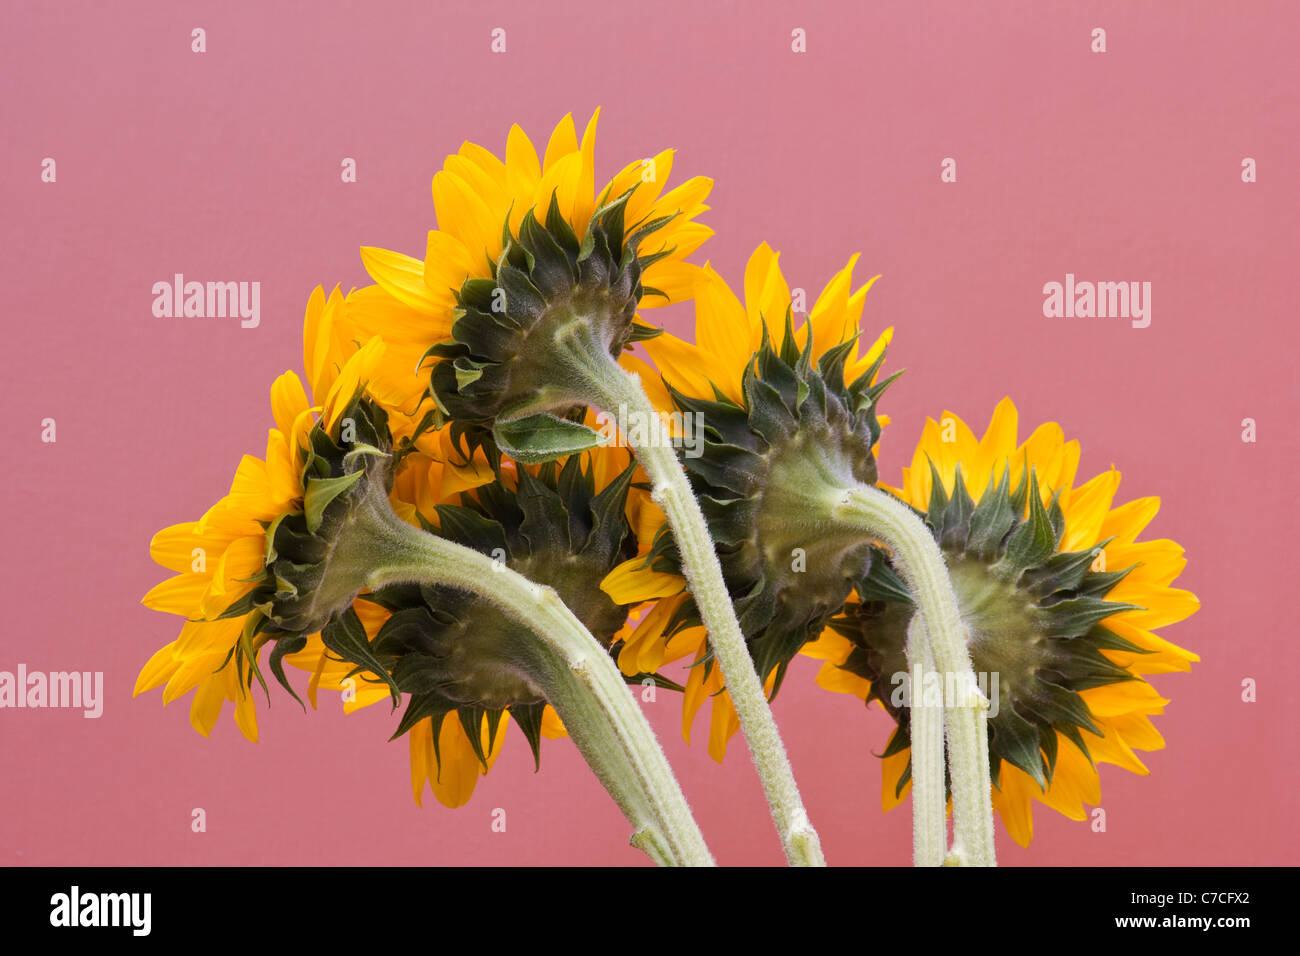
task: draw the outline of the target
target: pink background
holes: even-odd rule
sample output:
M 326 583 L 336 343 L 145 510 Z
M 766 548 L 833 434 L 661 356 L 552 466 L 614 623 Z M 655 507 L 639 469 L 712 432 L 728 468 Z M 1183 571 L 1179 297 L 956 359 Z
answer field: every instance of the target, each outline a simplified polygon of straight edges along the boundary
M 346 718 L 332 706 L 306 716 L 281 693 L 260 710 L 261 743 L 247 744 L 225 713 L 209 742 L 189 728 L 186 699 L 163 711 L 160 692 L 130 699 L 139 666 L 178 631 L 178 620 L 143 609 L 138 599 L 165 574 L 146 554 L 154 530 L 198 515 L 224 492 L 240 454 L 263 450 L 272 377 L 301 363 L 301 311 L 314 284 L 363 285 L 357 246 L 371 243 L 421 256 L 433 216 L 429 178 L 466 137 L 501 152 L 509 125 L 519 121 L 540 144 L 567 110 L 581 123 L 601 104 L 598 177 L 670 144 L 680 149 L 674 177 L 715 176 L 707 256 L 738 286 L 747 254 L 763 238 L 780 250 L 790 283 L 814 291 L 857 250 L 861 277 L 885 274 L 868 297 L 866 327 L 897 326 L 889 367 L 910 369 L 890 394 L 881 474 L 896 481 L 925 419 L 949 406 L 981 430 L 998 398 L 1013 395 L 1025 426 L 1056 419 L 1083 444 L 1083 478 L 1116 463 L 1125 473 L 1118 500 L 1159 493 L 1165 504 L 1148 535 L 1181 541 L 1191 561 L 1179 583 L 1201 596 L 1202 612 L 1163 633 L 1203 656 L 1192 672 L 1153 679 L 1172 703 L 1156 722 L 1169 746 L 1149 756 L 1150 778 L 1103 766 L 1104 835 L 1038 806 L 1029 851 L 998 836 L 1003 864 L 1241 864 L 1297 862 L 1294 577 L 1296 422 L 1297 11 L 1292 3 L 1040 4 L 732 3 L 664 2 L 649 4 L 358 3 L 5 5 L 0 32 L 7 87 L 0 109 L 5 346 L 0 355 L 7 504 L 3 575 L 11 595 L 0 637 L 0 668 L 103 670 L 107 700 L 99 721 L 68 711 L 0 710 L 0 861 L 9 864 L 638 864 L 626 823 L 566 741 L 547 745 L 536 776 L 518 728 L 469 805 L 456 811 L 411 802 L 406 743 L 384 743 L 396 720 L 380 707 Z M 815 663 L 800 660 L 775 707 L 809 808 L 833 864 L 906 864 L 910 858 L 910 811 L 880 812 L 877 759 L 889 732 L 884 715 L 812 686 Z M 738 741 L 724 767 L 680 741 L 678 699 L 664 693 L 647 708 L 719 861 L 736 865 L 781 862 L 755 775 Z M 197 279 L 262 282 L 262 327 L 244 331 L 234 319 L 155 319 L 150 286 L 178 272 Z M 1041 287 L 1070 271 L 1082 279 L 1151 281 L 1154 321 L 1044 319 Z M 489 30 L 506 27 L 508 53 L 489 53 Z M 340 183 L 341 158 L 357 158 L 359 182 Z M 1107 29 L 1108 53 L 1090 53 L 1090 30 Z M 957 159 L 958 183 L 940 183 L 939 162 Z M 1258 160 L 1258 183 L 1240 182 L 1244 156 Z M 42 418 L 57 419 L 57 444 L 40 442 Z M 40 161 L 56 158 L 58 183 L 41 183 Z M 1243 417 L 1258 421 L 1258 443 L 1239 440 Z M 1258 703 L 1240 701 L 1244 677 L 1259 681 Z M 194 26 L 207 29 L 207 53 L 189 51 Z M 792 28 L 807 30 L 807 54 L 790 52 Z M 207 810 L 207 833 L 190 832 L 193 807 Z M 496 807 L 507 810 L 507 833 L 489 828 Z

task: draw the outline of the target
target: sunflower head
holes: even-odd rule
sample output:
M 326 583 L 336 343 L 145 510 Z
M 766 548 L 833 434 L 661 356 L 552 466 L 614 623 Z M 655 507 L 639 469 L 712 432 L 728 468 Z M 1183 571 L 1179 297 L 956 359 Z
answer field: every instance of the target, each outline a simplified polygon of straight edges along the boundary
M 351 647 L 327 647 L 362 672 L 383 674 L 410 699 L 393 738 L 397 738 L 427 719 L 439 727 L 446 716 L 455 713 L 484 769 L 502 718 L 507 711 L 524 731 L 537 757 L 546 701 L 523 665 L 519 651 L 537 640 L 528 629 L 481 599 L 452 587 L 405 584 L 382 588 L 363 598 L 388 613 L 371 640 L 367 640 L 359 619 L 347 621 L 358 638 Z M 590 585 L 637 550 L 626 512 L 634 467 L 623 453 L 615 451 L 624 466 L 616 472 L 608 459 L 585 464 L 579 455 L 540 466 L 535 473 L 522 467 L 462 496 L 462 504 L 438 504 L 425 524 L 429 531 L 490 556 L 504 566 L 552 589 L 607 648 L 626 621 L 628 609 Z M 487 723 L 487 740 L 472 729 Z
M 674 163 L 671 149 L 628 164 L 602 188 L 596 189 L 594 155 L 597 112 L 579 142 L 571 116 L 560 121 L 541 156 L 518 125 L 510 129 L 504 161 L 477 144 L 464 143 L 435 176 L 432 188 L 439 229 L 430 232 L 424 261 L 381 249 L 362 249 L 364 263 L 377 285 L 357 296 L 350 317 L 359 339 L 381 332 L 394 342 L 395 373 L 410 380 L 399 404 L 405 414 L 414 416 L 428 395 L 434 400 L 428 416 L 496 428 L 499 446 L 518 460 L 535 463 L 599 444 L 594 432 L 563 417 L 569 407 L 592 403 L 574 361 L 618 358 L 627 345 L 655 331 L 635 321 L 635 310 L 687 299 L 698 267 L 684 261 L 712 232 L 697 220 L 712 182 L 698 176 L 669 191 L 663 188 Z
M 312 405 L 301 380 L 292 371 L 279 376 L 270 390 L 276 427 L 269 431 L 265 458 L 243 457 L 228 493 L 196 522 L 186 522 L 161 530 L 151 542 L 151 556 L 178 574 L 152 589 L 142 601 L 146 606 L 186 617 L 180 638 L 161 648 L 142 669 L 136 684 L 137 695 L 165 682 L 164 704 L 197 687 L 191 710 L 192 723 L 202 734 L 209 734 L 225 700 L 234 702 L 237 723 L 248 738 L 256 740 L 256 719 L 248 685 L 255 676 L 264 684 L 258 663 L 260 648 L 273 639 L 272 668 L 283 682 L 279 642 L 285 638 L 290 646 L 348 604 L 355 590 L 326 602 L 327 589 L 318 588 L 323 562 L 347 516 L 365 493 L 382 493 L 387 480 L 385 414 L 364 397 L 364 388 L 383 353 L 384 343 L 375 337 L 360 348 L 344 346 L 334 333 L 333 319 L 344 297 L 317 289 L 309 300 L 305 325 L 305 356 L 309 383 L 320 404 Z
M 256 646 L 274 641 L 269 663 L 279 683 L 297 698 L 282 669 L 284 656 L 302 651 L 310 634 L 320 632 L 324 646 L 336 655 L 363 658 L 358 662 L 381 674 L 369 652 L 352 604 L 364 589 L 367 572 L 382 553 L 385 523 L 392 520 L 388 498 L 392 483 L 392 442 L 385 412 L 371 399 L 359 391 L 334 422 L 318 424 L 311 432 L 303 452 L 301 508 L 281 515 L 266 529 L 267 550 L 261 579 L 255 588 L 226 614 L 250 614 Z M 398 686 L 389 680 L 394 707 L 400 698 Z M 242 664 L 243 654 L 236 653 L 237 663 Z
M 1060 551 L 1065 520 L 1056 495 L 1045 508 L 1035 472 L 1022 473 L 1018 488 L 1009 490 L 1009 467 L 996 484 L 991 481 L 977 506 L 971 499 L 958 466 L 951 495 L 935 480 L 926 520 L 941 545 L 960 604 L 976 674 L 999 675 L 989 717 L 991 768 L 995 785 L 1003 761 L 1031 776 L 1041 788 L 1049 783 L 1055 770 L 1059 734 L 1087 755 L 1083 732 L 1101 733 L 1078 691 L 1137 678 L 1101 653 L 1105 649 L 1141 654 L 1143 649 L 1099 625 L 1113 614 L 1139 609 L 1135 605 L 1105 597 L 1133 568 L 1105 572 L 1092 570 L 1107 540 L 1077 551 Z M 907 673 L 906 628 L 915 610 L 906 586 L 881 550 L 871 568 L 857 588 L 859 599 L 831 626 L 861 649 L 844 666 L 872 682 L 873 694 L 900 724 L 894 747 L 907 745 L 908 712 L 893 695 L 893 676 Z
M 798 347 L 788 310 L 779 347 L 765 331 L 761 346 L 742 374 L 742 401 L 736 403 L 717 390 L 712 401 L 669 389 L 682 414 L 696 416 L 705 424 L 699 454 L 682 459 L 707 520 L 742 629 L 747 638 L 758 674 L 766 676 L 776 669 L 775 691 L 790 660 L 843 604 L 870 561 L 870 547 L 854 535 L 837 535 L 817 522 L 825 493 L 877 481 L 877 468 L 873 450 L 882 432 L 876 403 L 892 381 L 875 382 L 885 349 L 851 381 L 845 382 L 845 360 L 856 345 L 856 336 L 829 349 L 813 364 L 811 335 Z M 647 561 L 658 572 L 681 572 L 670 531 L 662 528 Z M 696 623 L 687 612 L 682 623 Z
M 799 328 L 794 328 L 795 300 L 778 264 L 779 255 L 764 242 L 751 254 L 744 274 L 744 301 L 706 264 L 695 284 L 695 344 L 666 333 L 643 343 L 659 372 L 627 358 L 659 408 L 675 416 L 673 427 L 700 437 L 698 442 L 681 435 L 682 459 L 714 538 L 727 585 L 755 663 L 769 693 L 776 693 L 790 659 L 842 606 L 869 558 L 869 548 L 856 538 L 837 535 L 830 520 L 821 520 L 828 493 L 876 480 L 875 447 L 887 418 L 878 414 L 878 401 L 891 381 L 877 382 L 892 328 L 863 348 L 859 328 L 867 292 L 875 280 L 853 288 L 855 257 L 824 286 Z M 663 665 L 694 652 L 695 661 L 685 685 L 683 732 L 687 738 L 700 705 L 712 700 L 709 752 L 719 762 L 739 725 L 687 588 L 679 559 L 661 516 L 642 538 L 655 545 L 611 574 L 601 586 L 621 600 L 660 600 L 653 611 L 640 617 L 633 634 L 617 649 L 624 674 L 657 673 Z
M 508 236 L 490 279 L 467 279 L 457 294 L 458 306 L 451 341 L 434 345 L 428 354 L 440 360 L 432 366 L 431 389 L 441 411 L 451 419 L 489 426 L 500 418 L 509 421 L 541 411 L 582 403 L 582 393 L 565 391 L 566 376 L 556 371 L 564 363 L 566 341 L 617 358 L 630 343 L 658 333 L 633 321 L 644 290 L 640 281 L 644 267 L 665 253 L 640 258 L 638 254 L 641 239 L 665 225 L 665 219 L 653 220 L 625 235 L 625 213 L 630 191 L 597 210 L 581 240 L 561 214 L 554 196 L 542 222 L 531 209 L 524 217 L 517 235 Z
M 1167 586 L 1182 567 L 1181 549 L 1169 541 L 1135 542 L 1136 535 L 1155 512 L 1152 499 L 1110 510 L 1119 475 L 1112 471 L 1076 488 L 1073 482 L 1079 447 L 1061 440 L 1059 426 L 1044 426 L 1019 448 L 1015 443 L 1015 408 L 1005 399 L 979 444 L 955 417 L 945 415 L 943 427 L 931 422 L 899 494 L 925 519 L 944 554 L 964 624 L 977 681 L 989 699 L 989 749 L 995 802 L 1017 841 L 1028 843 L 1030 794 L 1080 819 L 1080 798 L 1096 803 L 1096 763 L 1108 759 L 1145 773 L 1130 747 L 1161 745 L 1146 717 L 1164 705 L 1141 675 L 1153 671 L 1184 669 L 1197 657 L 1158 638 L 1145 628 L 1185 617 L 1197 607 L 1194 596 Z M 852 599 L 809 653 L 828 660 L 821 678 L 826 685 L 878 701 L 899 724 L 885 751 L 887 805 L 900 799 L 910 778 L 906 638 L 915 606 L 888 553 L 877 547 Z

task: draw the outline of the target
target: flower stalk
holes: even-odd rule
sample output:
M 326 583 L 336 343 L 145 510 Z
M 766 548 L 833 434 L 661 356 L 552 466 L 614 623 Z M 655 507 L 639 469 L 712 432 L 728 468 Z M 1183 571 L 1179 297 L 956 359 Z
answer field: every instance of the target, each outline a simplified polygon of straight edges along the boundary
M 842 527 L 854 529 L 890 547 L 896 566 L 908 585 L 920 613 L 934 672 L 949 678 L 966 691 L 944 701 L 944 722 L 953 805 L 953 845 L 944 862 L 950 865 L 992 866 L 996 864 L 988 746 L 987 699 L 978 692 L 966 634 L 941 550 L 922 520 L 897 498 L 875 488 L 862 486 L 840 489 L 828 509 L 833 520 Z M 913 749 L 913 800 L 932 795 L 932 781 L 920 779 L 920 775 L 936 775 L 934 761 L 919 762 Z M 925 812 L 916 811 L 916 825 L 929 820 Z M 940 763 L 937 784 L 940 794 L 945 790 Z M 927 860 L 933 861 L 928 836 L 924 842 Z M 915 697 L 921 689 L 912 686 L 915 717 Z M 909 631 L 909 651 L 914 645 Z
M 947 820 L 944 784 L 944 724 L 942 708 L 926 700 L 922 691 L 924 674 L 936 671 L 922 615 L 913 616 L 908 628 L 907 653 L 911 675 L 910 720 L 911 740 L 914 865 L 919 866 L 941 866 L 947 853 Z
M 612 414 L 622 414 L 644 426 L 624 436 L 652 483 L 652 497 L 664 511 L 678 547 L 690 592 L 697 605 L 761 781 L 790 866 L 825 866 L 818 835 L 808 818 L 763 687 L 755 670 L 726 587 L 709 529 L 673 448 L 670 435 L 636 376 L 623 370 L 591 332 L 598 325 L 578 314 L 571 321 L 557 328 L 554 336 L 556 361 L 561 365 L 572 398 Z M 636 441 L 638 430 L 646 440 Z
M 550 587 L 541 586 L 478 551 L 415 528 L 398 519 L 377 485 L 354 512 L 355 528 L 373 547 L 364 585 L 372 590 L 407 583 L 449 586 L 475 594 L 530 630 L 530 639 L 514 641 L 508 652 L 514 667 L 542 690 L 591 768 L 635 829 L 631 842 L 660 865 L 710 866 L 714 864 L 679 786 L 647 722 L 607 652 Z

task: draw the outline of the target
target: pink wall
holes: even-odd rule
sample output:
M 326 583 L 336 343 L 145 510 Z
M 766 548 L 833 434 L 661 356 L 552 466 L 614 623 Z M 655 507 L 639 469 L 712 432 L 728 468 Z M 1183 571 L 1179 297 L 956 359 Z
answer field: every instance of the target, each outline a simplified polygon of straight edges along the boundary
M 339 3 L 6 6 L 0 33 L 8 87 L 0 107 L 5 348 L 0 353 L 8 521 L 1 560 L 11 596 L 0 636 L 0 668 L 103 670 L 107 700 L 98 721 L 67 711 L 0 710 L 0 862 L 11 864 L 639 863 L 625 823 L 566 741 L 546 747 L 536 776 L 520 733 L 464 809 L 411 803 L 405 743 L 384 743 L 395 722 L 385 711 L 304 714 L 282 694 L 261 715 L 262 743 L 247 744 L 224 714 L 210 742 L 192 732 L 183 701 L 163 711 L 159 693 L 130 699 L 139 666 L 178 629 L 138 600 L 163 575 L 146 553 L 154 530 L 195 516 L 223 493 L 240 454 L 262 451 L 272 377 L 301 363 L 301 311 L 314 284 L 363 284 L 357 246 L 372 243 L 423 255 L 431 174 L 465 137 L 499 150 L 513 121 L 542 141 L 561 114 L 603 108 L 597 158 L 600 176 L 668 144 L 679 148 L 676 174 L 715 176 L 708 255 L 737 284 L 748 252 L 763 238 L 780 250 L 790 283 L 815 289 L 856 250 L 879 281 L 868 298 L 867 327 L 897 326 L 890 364 L 910 370 L 890 394 L 881 473 L 895 481 L 926 416 L 950 407 L 982 427 L 998 398 L 1011 393 L 1026 425 L 1055 419 L 1083 444 L 1083 476 L 1116 464 L 1125 473 L 1120 500 L 1157 493 L 1165 503 L 1149 534 L 1179 540 L 1191 561 L 1179 583 L 1201 596 L 1202 612 L 1166 633 L 1204 658 L 1192 671 L 1153 679 L 1172 703 L 1156 722 L 1169 746 L 1149 756 L 1150 778 L 1103 766 L 1104 835 L 1040 808 L 1030 850 L 998 838 L 1004 864 L 1295 864 L 1296 723 L 1294 587 L 1296 420 L 1297 9 L 1290 3 L 986 4 L 686 2 L 649 4 Z M 775 706 L 811 813 L 833 863 L 908 863 L 910 811 L 879 812 L 877 760 L 888 732 L 884 717 L 812 686 L 813 662 L 800 662 Z M 679 739 L 677 699 L 663 694 L 648 710 L 719 861 L 741 865 L 781 861 L 754 773 L 738 745 L 723 768 Z M 261 324 L 153 317 L 151 285 L 178 272 L 200 279 L 261 281 Z M 1065 276 L 1152 282 L 1153 323 L 1044 318 L 1042 285 Z M 489 31 L 507 29 L 507 54 L 489 53 Z M 358 183 L 340 182 L 341 158 L 357 158 Z M 1089 52 L 1092 28 L 1106 28 L 1108 52 Z M 957 159 L 958 182 L 940 183 L 942 158 Z M 207 30 L 207 53 L 191 53 L 191 28 Z M 1257 159 L 1258 182 L 1241 182 L 1242 157 Z M 190 832 L 193 807 L 207 810 L 207 833 Z M 39 440 L 43 418 L 57 419 L 57 443 Z M 1258 442 L 1240 441 L 1244 417 L 1257 420 Z M 1258 681 L 1258 702 L 1240 701 L 1245 677 Z M 57 182 L 41 182 L 42 158 L 56 159 Z M 791 52 L 793 28 L 807 31 L 807 53 Z M 507 809 L 507 833 L 490 831 L 496 807 Z

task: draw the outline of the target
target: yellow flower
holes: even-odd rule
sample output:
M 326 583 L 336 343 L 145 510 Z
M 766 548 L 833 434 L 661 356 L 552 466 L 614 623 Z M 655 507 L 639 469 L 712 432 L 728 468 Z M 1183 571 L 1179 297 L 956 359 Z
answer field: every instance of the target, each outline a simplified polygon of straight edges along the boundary
M 356 327 L 362 340 L 380 331 L 391 347 L 390 359 L 405 378 L 406 388 L 394 406 L 412 415 L 429 389 L 429 377 L 411 374 L 426 362 L 430 348 L 451 338 L 466 303 L 462 301 L 476 280 L 494 281 L 511 245 L 526 241 L 530 222 L 562 235 L 584 238 L 600 211 L 626 197 L 620 211 L 620 236 L 638 237 L 639 279 L 648 294 L 635 296 L 641 307 L 652 307 L 684 299 L 699 268 L 683 262 L 713 231 L 694 219 L 708 208 L 704 203 L 712 181 L 698 176 L 669 191 L 664 189 L 673 167 L 673 150 L 627 164 L 598 194 L 595 189 L 594 151 L 598 110 L 579 141 L 570 115 L 555 127 L 541 158 L 520 126 L 510 128 L 504 160 L 478 144 L 465 142 L 434 177 L 432 190 L 438 229 L 430 231 L 424 260 L 374 247 L 362 248 L 363 263 L 377 285 L 356 293 Z M 491 302 L 488 312 L 500 315 L 501 302 Z M 622 250 L 609 250 L 617 264 Z
M 520 635 L 520 627 L 481 599 L 453 589 L 398 585 L 362 595 L 353 607 L 374 653 L 408 696 L 407 710 L 394 737 L 408 734 L 413 795 L 420 804 L 426 782 L 442 805 L 456 808 L 470 801 L 478 779 L 493 767 L 511 721 L 521 726 L 539 762 L 539 739 L 565 736 L 563 723 L 534 687 L 510 665 L 505 648 Z M 627 634 L 627 610 L 590 586 L 634 548 L 633 529 L 649 496 L 632 486 L 634 474 L 627 451 L 611 446 L 531 469 L 505 461 L 500 477 L 468 490 L 442 464 L 416 451 L 406 458 L 394 482 L 393 509 L 416 527 L 438 527 L 441 535 L 497 558 L 536 582 L 553 587 L 597 638 L 607 645 Z M 312 635 L 302 649 L 284 660 L 311 674 L 307 695 L 316 707 L 318 688 L 343 691 L 346 712 L 389 698 L 387 683 L 328 652 L 319 635 Z
M 804 468 L 840 477 L 845 483 L 875 483 L 874 447 L 885 419 L 876 415 L 875 402 L 888 383 L 875 383 L 892 328 L 864 349 L 857 339 L 865 296 L 875 279 L 853 289 L 855 257 L 826 284 L 802 326 L 794 330 L 791 294 L 774 251 L 764 243 L 750 257 L 745 273 L 743 303 L 712 268 L 705 266 L 695 289 L 696 345 L 666 334 L 644 342 L 664 381 L 660 386 L 648 366 L 639 366 L 643 383 L 661 410 L 677 410 L 702 419 L 707 437 L 697 454 L 684 453 L 681 459 L 701 500 L 746 640 L 769 695 L 775 693 L 791 659 L 843 603 L 870 548 L 865 542 L 811 541 L 784 497 L 805 483 Z M 710 651 L 660 514 L 647 513 L 657 524 L 642 531 L 640 555 L 615 569 L 601 586 L 619 602 L 659 602 L 638 618 L 635 631 L 617 651 L 624 673 L 652 672 L 691 654 L 695 658 L 685 686 L 683 731 L 686 738 L 704 700 L 712 700 L 709 752 L 718 761 L 740 724 Z M 686 416 L 670 420 L 679 435 L 688 430 Z
M 694 285 L 695 344 L 665 333 L 642 344 L 667 384 L 687 397 L 713 399 L 715 386 L 734 402 L 743 402 L 742 378 L 762 346 L 765 328 L 776 351 L 785 344 L 787 314 L 792 308 L 791 290 L 779 266 L 779 255 L 765 241 L 749 256 L 744 275 L 744 301 L 737 297 L 722 277 L 707 263 Z M 866 296 L 879 275 L 853 289 L 853 273 L 859 257 L 856 253 L 825 285 L 792 341 L 802 350 L 812 335 L 810 358 L 814 364 L 838 345 L 853 342 L 844 360 L 844 382 L 851 383 L 874 366 L 892 339 L 893 329 L 889 327 L 865 349 L 858 339 Z M 662 408 L 672 409 L 672 402 L 662 388 L 654 396 Z M 656 376 L 651 373 L 642 377 L 648 389 Z
M 254 700 L 241 683 L 242 667 L 227 666 L 238 651 L 252 612 L 228 613 L 258 587 L 268 551 L 267 530 L 279 517 L 302 510 L 304 490 L 302 476 L 309 435 L 315 427 L 334 429 L 342 412 L 383 358 L 383 343 L 375 338 L 359 349 L 350 349 L 335 336 L 332 321 L 341 299 L 336 289 L 329 302 L 319 287 L 309 301 L 305 321 L 305 366 L 309 383 L 320 404 L 311 404 L 301 381 L 293 371 L 282 374 L 271 386 L 271 405 L 276 426 L 269 431 L 264 459 L 246 454 L 238 466 L 229 492 L 197 521 L 180 523 L 159 531 L 150 544 L 151 557 L 176 575 L 154 587 L 142 600 L 147 607 L 187 618 L 178 638 L 157 651 L 142 669 L 135 687 L 136 696 L 165 683 L 164 705 L 198 688 L 191 706 L 191 723 L 202 735 L 209 735 L 226 701 L 235 704 L 235 721 L 247 739 L 258 739 Z
M 1189 617 L 1200 605 L 1193 593 L 1170 586 L 1185 566 L 1182 548 L 1171 540 L 1137 540 L 1159 509 L 1159 498 L 1149 497 L 1113 506 L 1121 474 L 1114 468 L 1076 485 L 1079 446 L 1054 423 L 1043 424 L 1018 443 L 1017 411 L 1010 399 L 1002 400 L 980 440 L 957 416 L 945 411 L 939 422 L 929 420 L 900 488 L 889 490 L 925 515 L 945 553 L 966 626 L 976 672 L 997 711 L 989 715 L 994 806 L 1014 840 L 1026 846 L 1032 837 L 1031 801 L 1037 800 L 1075 820 L 1086 820 L 1084 805 L 1100 803 L 1099 763 L 1114 763 L 1140 774 L 1149 772 L 1134 751 L 1160 749 L 1164 742 L 1149 720 L 1167 703 L 1143 676 L 1188 669 L 1198 656 L 1157 636 L 1156 629 Z M 910 776 L 907 717 L 890 676 L 908 671 L 902 645 L 913 609 L 905 588 L 882 551 L 841 616 L 803 653 L 825 661 L 817 680 L 821 687 L 879 701 L 900 723 L 883 759 L 883 803 L 887 810 L 905 797 Z

